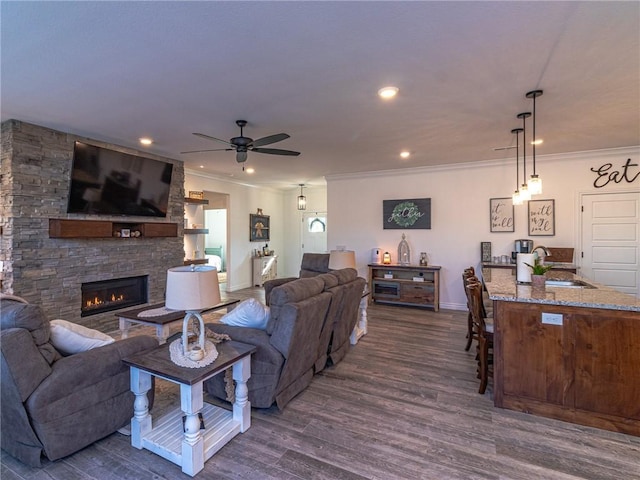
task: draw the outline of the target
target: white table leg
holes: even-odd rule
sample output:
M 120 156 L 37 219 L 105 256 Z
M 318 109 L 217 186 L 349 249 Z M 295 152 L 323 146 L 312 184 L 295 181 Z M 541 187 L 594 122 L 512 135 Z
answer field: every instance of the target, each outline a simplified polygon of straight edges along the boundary
M 200 422 L 198 414 L 203 408 L 203 382 L 192 385 L 180 384 L 181 400 L 181 409 L 186 414 L 186 418 L 184 428 L 184 437 L 182 443 L 182 471 L 190 476 L 194 476 L 204 468 L 204 440 L 200 428 Z
M 119 328 L 121 332 L 121 339 L 123 339 L 128 338 L 128 334 L 131 323 L 127 319 L 123 317 L 119 317 Z
M 250 366 L 251 356 L 249 355 L 237 362 L 233 364 L 232 371 L 233 378 L 236 382 L 235 399 L 233 406 L 233 420 L 240 422 L 240 432 L 243 433 L 250 428 L 251 422 L 251 407 L 248 398 L 248 391 L 247 382 L 251 375 Z
M 133 447 L 140 449 L 142 448 L 142 438 L 152 430 L 152 418 L 149 413 L 147 392 L 151 389 L 151 376 L 149 373 L 131 366 L 130 373 L 130 382 L 132 391 L 135 395 L 134 406 L 134 415 L 131 420 L 131 442 Z
M 170 326 L 169 324 L 166 324 L 162 325 L 157 325 L 156 328 L 156 335 L 158 339 L 159 343 L 159 345 L 161 345 L 165 344 L 168 337 L 169 337 L 170 331 Z
M 359 319 L 357 323 L 350 336 L 350 341 L 351 345 L 355 345 L 361 337 L 367 334 L 368 326 L 367 311 L 368 301 L 368 297 L 362 297 L 359 307 Z

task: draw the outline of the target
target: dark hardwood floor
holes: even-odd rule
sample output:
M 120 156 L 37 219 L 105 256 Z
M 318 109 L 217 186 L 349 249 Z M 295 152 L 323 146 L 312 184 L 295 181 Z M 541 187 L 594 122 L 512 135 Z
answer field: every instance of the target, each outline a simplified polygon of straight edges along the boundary
M 355 480 L 364 479 L 527 479 L 640 479 L 640 438 L 494 408 L 491 381 L 485 395 L 478 395 L 474 352 L 465 352 L 466 313 L 450 311 L 432 312 L 400 307 L 372 305 L 368 309 L 369 332 L 349 353 L 344 361 L 316 375 L 310 387 L 288 404 L 282 413 L 276 409 L 252 410 L 252 428 L 234 439 L 205 464 L 205 469 L 195 478 L 212 479 Z M 20 479 L 101 479 L 186 479 L 179 467 L 147 451 L 131 448 L 129 437 L 116 433 L 71 456 L 56 462 L 46 462 L 43 469 L 30 469 L 3 452 L 1 480 Z M 155 414 L 178 402 L 177 388 L 167 382 L 158 382 Z M 239 298 L 263 295 L 262 289 L 249 289 L 229 295 Z

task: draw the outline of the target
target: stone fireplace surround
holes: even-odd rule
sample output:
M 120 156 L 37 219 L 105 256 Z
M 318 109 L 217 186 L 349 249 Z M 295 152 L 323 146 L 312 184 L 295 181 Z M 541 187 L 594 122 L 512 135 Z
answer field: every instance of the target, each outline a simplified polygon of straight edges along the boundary
M 118 322 L 114 312 L 81 317 L 81 284 L 115 278 L 148 275 L 149 303 L 163 302 L 167 269 L 183 263 L 184 171 L 183 162 L 10 119 L 1 124 L 0 212 L 0 259 L 2 263 L 2 292 L 21 296 L 31 303 L 40 305 L 49 319 L 60 318 L 105 332 L 116 330 Z M 146 217 L 119 217 L 66 214 L 74 143 L 76 139 L 108 148 L 174 163 L 167 217 L 158 219 Z M 178 237 L 142 238 L 66 239 L 49 237 L 49 218 L 100 220 L 111 220 L 121 222 L 169 222 L 178 224 Z

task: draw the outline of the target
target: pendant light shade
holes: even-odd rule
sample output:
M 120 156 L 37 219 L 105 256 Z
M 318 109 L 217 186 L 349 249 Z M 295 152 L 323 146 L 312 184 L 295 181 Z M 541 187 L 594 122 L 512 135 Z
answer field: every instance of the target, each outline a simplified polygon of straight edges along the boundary
M 297 198 L 297 209 L 300 210 L 306 210 L 306 206 L 307 202 L 306 203 L 306 198 L 303 194 L 303 190 L 304 184 L 299 184 L 301 191 L 300 189 L 300 194 Z
M 531 112 L 523 112 L 519 114 L 516 117 L 522 119 L 523 123 L 522 131 L 523 137 L 523 182 L 520 188 L 520 198 L 523 202 L 531 199 L 531 194 L 528 188 L 526 180 L 526 118 L 531 117 Z
M 516 134 L 516 189 L 512 196 L 512 205 L 522 205 L 523 201 L 520 195 L 519 186 L 519 134 L 524 130 L 521 128 L 511 129 L 511 134 Z
M 543 90 L 534 90 L 526 93 L 526 98 L 533 98 L 532 132 L 533 136 L 532 145 L 532 151 L 533 173 L 528 181 L 529 192 L 532 195 L 542 194 L 542 181 L 536 172 L 536 145 L 538 142 L 536 135 L 536 98 L 543 94 Z

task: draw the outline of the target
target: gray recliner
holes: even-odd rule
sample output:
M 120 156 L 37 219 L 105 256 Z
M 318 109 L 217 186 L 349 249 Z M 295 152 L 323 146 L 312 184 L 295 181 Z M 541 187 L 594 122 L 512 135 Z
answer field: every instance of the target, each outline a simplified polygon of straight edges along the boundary
M 318 275 L 329 272 L 329 262 L 330 254 L 326 253 L 304 253 L 302 259 L 299 276 L 298 278 L 306 278 L 318 276 Z M 271 291 L 276 287 L 296 279 L 296 277 L 286 277 L 266 281 L 264 284 L 265 294 L 265 301 L 268 306 L 269 304 Z
M 8 299 L 0 299 L 0 330 L 1 417 L 2 427 L 0 432 L 2 449 L 29 466 L 40 467 L 42 453 L 51 461 L 67 456 L 116 431 L 128 423 L 133 414 L 134 395 L 130 392 L 129 368 L 121 360 L 126 357 L 157 346 L 157 341 L 149 336 L 137 336 L 69 356 L 62 356 L 50 342 L 50 323 L 39 306 Z M 149 403 L 153 405 L 153 388 L 149 393 Z

